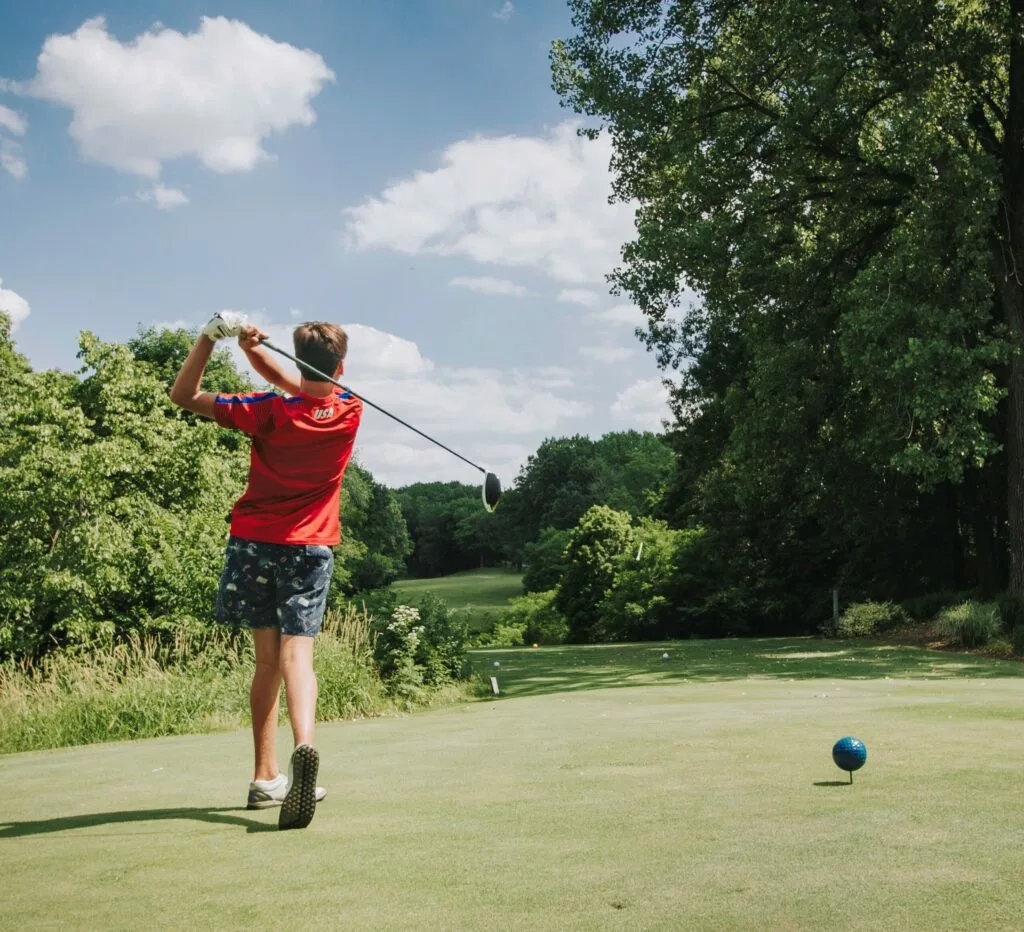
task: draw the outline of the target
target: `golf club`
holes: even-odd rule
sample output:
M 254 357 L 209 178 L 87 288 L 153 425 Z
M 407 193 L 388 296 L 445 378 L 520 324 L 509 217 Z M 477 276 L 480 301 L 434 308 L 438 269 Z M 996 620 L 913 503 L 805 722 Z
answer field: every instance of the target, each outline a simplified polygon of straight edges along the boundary
M 320 380 L 329 382 L 358 398 L 367 404 L 455 456 L 484 474 L 484 481 L 480 492 L 485 509 L 489 512 L 493 512 L 500 498 L 501 492 L 500 481 L 496 475 L 470 460 L 391 413 L 314 367 L 301 361 L 294 356 L 264 338 L 260 343 L 269 349 L 291 360 L 303 370 Z

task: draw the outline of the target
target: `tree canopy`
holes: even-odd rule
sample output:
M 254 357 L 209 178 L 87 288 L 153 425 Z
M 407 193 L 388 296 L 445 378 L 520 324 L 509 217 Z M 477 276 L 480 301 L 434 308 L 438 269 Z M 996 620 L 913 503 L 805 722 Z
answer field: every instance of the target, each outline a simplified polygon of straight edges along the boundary
M 643 338 L 665 370 L 677 373 L 672 438 L 679 463 L 663 507 L 678 524 L 702 523 L 725 559 L 736 591 L 751 593 L 777 626 L 794 611 L 819 612 L 817 599 L 834 583 L 906 593 L 943 584 L 1024 590 L 1024 371 L 1020 351 L 1024 341 L 1024 185 L 1024 3 L 1014 0 L 881 2 L 570 0 L 575 34 L 552 47 L 553 82 L 567 105 L 596 120 L 585 132 L 611 134 L 616 197 L 638 203 L 637 229 L 610 281 L 646 314 Z

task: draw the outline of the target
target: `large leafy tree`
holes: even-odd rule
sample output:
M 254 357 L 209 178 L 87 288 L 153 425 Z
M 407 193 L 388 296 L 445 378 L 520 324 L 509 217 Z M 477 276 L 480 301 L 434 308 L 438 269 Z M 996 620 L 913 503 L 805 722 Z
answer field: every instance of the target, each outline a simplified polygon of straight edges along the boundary
M 126 346 L 104 343 L 86 331 L 80 337 L 80 373 L 32 372 L 16 362 L 16 382 L 0 398 L 0 655 L 35 655 L 57 646 L 87 644 L 95 639 L 210 617 L 226 532 L 225 515 L 244 484 L 245 454 L 223 449 L 214 424 L 192 424 L 173 416 L 164 383 L 138 364 Z M 11 355 L 5 332 L 0 358 Z
M 632 550 L 633 534 L 629 515 L 602 505 L 596 505 L 587 510 L 575 527 L 570 530 L 566 550 L 566 560 L 568 567 L 560 583 L 552 604 L 567 621 L 570 641 L 585 642 L 600 640 L 605 633 L 600 624 L 599 609 L 615 583 L 616 571 L 622 560 Z
M 883 1 L 570 0 L 576 34 L 553 48 L 555 86 L 570 106 L 599 120 L 614 138 L 615 195 L 639 202 L 636 240 L 627 245 L 613 284 L 631 295 L 648 317 L 645 339 L 664 368 L 681 370 L 675 410 L 684 446 L 705 455 L 680 487 L 685 497 L 716 501 L 718 515 L 759 515 L 779 547 L 820 574 L 839 575 L 857 560 L 849 531 L 834 535 L 849 507 L 869 509 L 870 502 L 897 502 L 895 526 L 914 524 L 913 486 L 952 503 L 950 525 L 965 526 L 977 561 L 997 568 L 992 546 L 1008 549 L 1010 589 L 1024 594 L 1024 168 L 1024 0 Z M 934 522 L 946 506 L 939 500 L 919 528 Z M 702 300 L 679 312 L 691 291 Z M 763 545 L 750 555 L 752 565 L 767 554 Z M 779 560 L 765 571 L 778 581 Z

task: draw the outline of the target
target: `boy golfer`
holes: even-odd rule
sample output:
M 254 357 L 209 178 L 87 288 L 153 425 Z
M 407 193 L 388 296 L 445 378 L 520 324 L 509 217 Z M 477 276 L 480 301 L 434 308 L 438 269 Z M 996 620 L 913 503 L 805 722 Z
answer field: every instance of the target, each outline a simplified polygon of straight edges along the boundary
M 218 623 L 252 629 L 257 664 L 250 692 L 255 765 L 248 798 L 248 808 L 280 806 L 279 829 L 305 828 L 326 791 L 316 785 L 319 760 L 313 731 L 318 688 L 313 669 L 313 642 L 320 629 L 333 568 L 333 546 L 340 541 L 340 488 L 362 414 L 362 402 L 332 384 L 302 376 L 298 381 L 283 371 L 259 344 L 265 335 L 238 314 L 223 311 L 208 322 L 177 376 L 170 395 L 174 403 L 252 437 L 248 486 L 233 509 L 224 569 L 217 596 L 216 613 Z M 247 395 L 210 393 L 199 390 L 204 370 L 217 340 L 235 335 L 257 373 L 292 397 L 270 392 Z M 347 334 L 333 323 L 303 323 L 294 329 L 294 354 L 300 361 L 339 378 L 347 350 Z M 290 779 L 280 772 L 275 752 L 279 689 L 283 678 L 294 739 Z

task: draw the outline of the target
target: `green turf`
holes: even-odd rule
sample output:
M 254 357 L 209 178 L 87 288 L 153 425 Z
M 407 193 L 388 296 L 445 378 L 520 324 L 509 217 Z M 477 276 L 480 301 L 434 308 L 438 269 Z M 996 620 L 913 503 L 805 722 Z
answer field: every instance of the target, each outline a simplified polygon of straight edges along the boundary
M 450 609 L 467 617 L 473 630 L 489 628 L 510 598 L 522 595 L 522 574 L 515 571 L 496 568 L 490 568 L 463 572 L 440 578 L 400 580 L 392 585 L 399 597 L 415 602 L 427 593 L 432 593 L 445 600 Z
M 478 652 L 473 661 L 488 675 L 496 670 L 504 695 L 450 710 L 320 727 L 321 780 L 331 792 L 307 831 L 276 833 L 276 814 L 240 811 L 251 751 L 245 731 L 0 757 L 0 870 L 4 879 L 0 913 L 3 928 L 238 929 L 283 923 L 311 929 L 800 930 L 1018 929 L 1024 912 L 1024 810 L 1020 798 L 1022 665 L 925 651 L 789 640 Z M 865 740 L 870 759 L 851 787 L 830 760 L 831 744 L 846 733 Z

